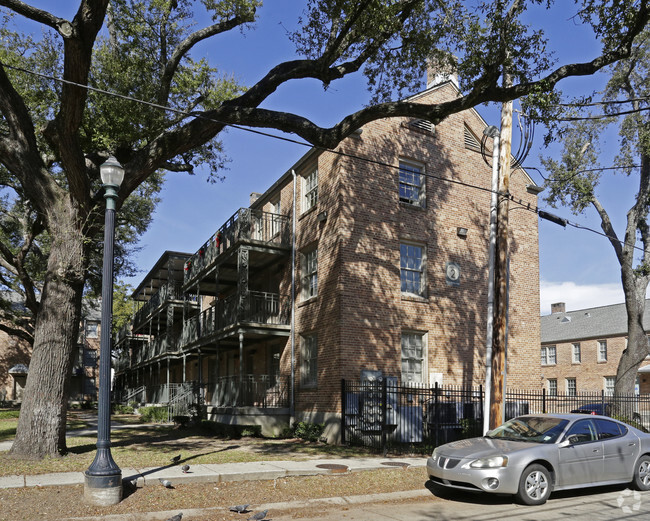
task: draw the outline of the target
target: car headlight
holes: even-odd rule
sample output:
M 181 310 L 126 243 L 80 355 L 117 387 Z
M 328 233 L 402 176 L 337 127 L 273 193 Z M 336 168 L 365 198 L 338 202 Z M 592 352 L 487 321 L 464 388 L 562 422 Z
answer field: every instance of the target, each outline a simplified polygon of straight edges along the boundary
M 437 461 L 438 457 L 437 448 L 435 448 L 432 453 L 432 459 L 434 462 Z
M 469 465 L 470 468 L 497 468 L 506 467 L 509 459 L 505 456 L 492 456 L 494 457 L 482 458 L 472 461 Z

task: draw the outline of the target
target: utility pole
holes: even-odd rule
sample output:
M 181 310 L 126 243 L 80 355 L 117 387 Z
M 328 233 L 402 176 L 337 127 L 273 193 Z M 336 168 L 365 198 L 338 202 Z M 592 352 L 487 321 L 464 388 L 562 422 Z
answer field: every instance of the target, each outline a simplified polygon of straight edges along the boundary
M 507 307 L 508 303 L 507 291 L 508 263 L 509 251 L 508 228 L 509 196 L 509 186 L 511 166 L 511 153 L 513 102 L 509 101 L 502 104 L 501 121 L 501 127 L 499 141 L 499 170 L 496 249 L 495 262 L 495 311 L 491 368 L 492 384 L 490 389 L 485 391 L 491 393 L 491 399 L 489 415 L 490 419 L 490 428 L 494 429 L 502 423 L 504 418 L 504 386 L 506 366 Z M 512 85 L 512 79 L 508 73 L 504 73 L 504 88 Z

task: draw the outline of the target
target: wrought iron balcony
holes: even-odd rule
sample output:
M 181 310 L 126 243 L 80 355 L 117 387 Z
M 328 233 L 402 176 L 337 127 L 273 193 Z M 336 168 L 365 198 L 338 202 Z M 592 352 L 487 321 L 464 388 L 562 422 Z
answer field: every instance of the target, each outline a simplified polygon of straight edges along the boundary
M 261 244 L 285 247 L 290 247 L 289 220 L 288 216 L 261 211 L 248 208 L 241 208 L 214 234 L 199 249 L 185 264 L 184 285 L 198 276 L 207 268 L 211 266 L 219 256 L 235 245 L 244 242 L 255 244 Z
M 145 302 L 139 310 L 135 314 L 132 322 L 133 328 L 137 328 L 149 318 L 151 314 L 163 304 L 168 301 L 181 301 L 185 298 L 181 289 L 182 285 L 180 282 L 170 282 L 160 287 L 159 291 L 154 294 L 149 300 Z
M 281 299 L 278 294 L 272 293 L 249 291 L 242 299 L 238 293 L 217 301 L 216 305 L 203 311 L 197 316 L 191 317 L 184 322 L 180 341 L 183 346 L 189 345 L 202 338 L 208 337 L 231 325 L 238 324 L 290 325 L 290 307 L 288 297 Z

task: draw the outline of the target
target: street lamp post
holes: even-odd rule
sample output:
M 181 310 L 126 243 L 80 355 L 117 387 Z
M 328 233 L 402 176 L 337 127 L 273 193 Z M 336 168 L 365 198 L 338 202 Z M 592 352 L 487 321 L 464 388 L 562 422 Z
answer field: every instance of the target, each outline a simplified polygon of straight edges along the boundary
M 85 473 L 84 488 L 84 497 L 88 503 L 100 506 L 109 506 L 119 503 L 122 498 L 122 472 L 112 458 L 110 447 L 110 383 L 111 361 L 111 338 L 114 248 L 115 214 L 117 192 L 124 177 L 124 169 L 114 157 L 110 156 L 100 167 L 100 174 L 105 191 L 104 196 L 106 200 L 104 240 L 101 321 L 99 385 L 97 440 L 97 450 L 95 458 Z

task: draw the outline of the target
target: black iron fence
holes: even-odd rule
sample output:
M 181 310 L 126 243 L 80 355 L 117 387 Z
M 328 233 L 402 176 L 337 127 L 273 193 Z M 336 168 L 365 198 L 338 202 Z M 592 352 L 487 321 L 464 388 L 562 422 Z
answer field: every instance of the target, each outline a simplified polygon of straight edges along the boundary
M 342 408 L 342 443 L 365 446 L 388 452 L 429 452 L 440 444 L 483 434 L 483 411 L 484 391 L 482 386 L 470 387 L 436 385 L 431 387 L 413 385 L 399 386 L 389 379 L 371 382 L 357 382 L 342 380 L 341 392 Z M 613 416 L 644 429 L 650 428 L 650 395 L 628 395 L 613 397 L 602 392 L 585 392 L 572 395 L 561 393 L 549 395 L 545 389 L 535 390 L 507 390 L 504 414 L 506 420 L 520 415 L 532 413 L 560 413 L 576 411 Z

